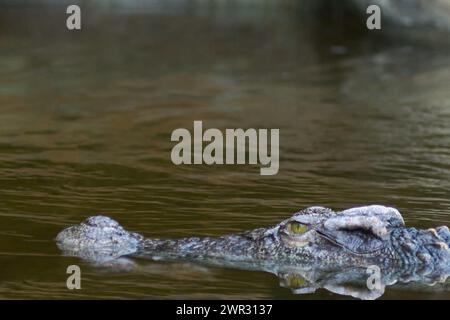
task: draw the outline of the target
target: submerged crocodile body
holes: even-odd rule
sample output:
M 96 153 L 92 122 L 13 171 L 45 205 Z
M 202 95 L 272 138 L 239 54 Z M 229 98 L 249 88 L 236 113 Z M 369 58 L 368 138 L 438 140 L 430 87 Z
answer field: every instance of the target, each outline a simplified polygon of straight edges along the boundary
M 447 277 L 450 273 L 450 231 L 446 226 L 425 230 L 406 228 L 401 214 L 394 208 L 375 205 L 336 212 L 324 207 L 311 207 L 301 211 L 274 226 L 215 238 L 211 237 L 193 237 L 178 239 L 159 239 L 145 238 L 139 234 L 126 231 L 116 221 L 104 216 L 92 216 L 80 224 L 68 228 L 59 233 L 56 239 L 59 247 L 68 255 L 77 256 L 96 263 L 107 263 L 123 256 L 141 257 L 169 261 L 191 261 L 209 264 L 272 272 L 279 276 L 283 284 L 292 288 L 298 293 L 308 293 L 320 287 L 324 287 L 331 291 L 363 298 L 376 298 L 384 292 L 384 286 L 398 282 L 426 284 L 445 283 Z M 370 273 L 380 273 L 373 288 L 364 288 L 362 293 L 358 290 L 349 290 L 347 286 L 348 282 L 365 285 Z

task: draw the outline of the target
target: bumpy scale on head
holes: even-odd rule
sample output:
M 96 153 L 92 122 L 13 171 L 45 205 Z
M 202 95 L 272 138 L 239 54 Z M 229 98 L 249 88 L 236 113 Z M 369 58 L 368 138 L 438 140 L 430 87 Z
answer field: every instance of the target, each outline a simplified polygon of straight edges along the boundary
M 94 216 L 87 219 L 79 224 L 63 230 L 57 235 L 56 240 L 59 248 L 69 255 L 77 255 L 92 260 L 93 256 L 97 260 L 110 260 L 125 255 L 130 254 L 135 252 L 139 243 L 142 239 L 140 235 L 126 231 L 119 223 L 109 217 L 101 216 Z

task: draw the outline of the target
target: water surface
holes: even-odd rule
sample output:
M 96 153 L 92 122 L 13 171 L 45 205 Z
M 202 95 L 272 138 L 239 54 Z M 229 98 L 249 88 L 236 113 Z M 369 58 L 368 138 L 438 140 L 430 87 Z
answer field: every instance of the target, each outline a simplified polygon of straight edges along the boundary
M 0 13 L 0 298 L 182 298 L 339 299 L 344 297 L 321 290 L 309 295 L 294 295 L 289 289 L 280 287 L 276 277 L 268 273 L 201 266 L 193 264 L 138 261 L 139 269 L 129 272 L 115 272 L 94 267 L 78 259 L 62 256 L 53 240 L 60 230 L 93 214 L 102 213 L 117 219 L 128 229 L 157 237 L 214 236 L 275 224 L 302 208 L 312 205 L 321 205 L 339 209 L 375 203 L 394 206 L 402 212 L 407 224 L 424 228 L 450 224 L 450 49 L 445 43 L 408 35 L 404 37 L 379 37 L 356 34 L 336 27 L 320 28 L 291 8 L 252 8 L 233 15 L 233 8 L 194 10 L 190 7 L 140 10 L 118 10 L 114 8 L 90 8 L 82 32 L 72 33 L 64 29 L 65 14 L 59 7 L 45 8 L 4 6 Z M 202 120 L 205 127 L 226 128 L 280 128 L 280 171 L 276 176 L 260 176 L 258 166 L 175 166 L 170 162 L 171 132 L 178 127 L 192 129 L 194 120 Z M 387 289 L 383 298 L 450 298 L 450 293 L 430 290 L 406 290 L 393 287 Z M 67 291 L 65 270 L 70 263 L 82 267 L 82 290 Z

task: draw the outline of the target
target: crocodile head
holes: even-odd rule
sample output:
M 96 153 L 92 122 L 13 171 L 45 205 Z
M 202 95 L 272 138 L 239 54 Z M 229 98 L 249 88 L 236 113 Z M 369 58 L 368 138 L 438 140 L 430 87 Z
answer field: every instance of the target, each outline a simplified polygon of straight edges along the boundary
M 390 231 L 394 228 L 404 227 L 404 222 L 402 217 L 396 209 L 377 205 L 355 208 L 339 212 L 335 212 L 330 209 L 322 207 L 310 207 L 297 213 L 289 219 L 282 222 L 278 231 L 283 242 L 293 246 L 298 246 L 302 247 L 314 243 L 321 245 L 328 243 L 333 246 L 344 249 L 352 253 L 362 255 L 374 254 L 386 245 L 386 240 L 389 236 Z
M 296 251 L 301 255 L 308 255 L 318 260 L 335 261 L 345 264 L 360 265 L 375 263 L 383 264 L 385 260 L 396 261 L 403 265 L 411 265 L 423 269 L 426 273 L 429 266 L 433 269 L 439 268 L 449 270 L 450 252 L 448 248 L 450 244 L 450 233 L 448 228 L 444 226 L 435 229 L 423 230 L 418 230 L 414 228 L 405 228 L 404 220 L 398 210 L 384 206 L 374 205 L 337 212 L 321 207 L 311 207 L 301 211 L 278 225 L 273 231 L 277 233 L 281 242 L 291 251 Z
M 126 231 L 117 221 L 105 216 L 93 216 L 88 218 L 79 224 L 65 229 L 58 234 L 56 238 L 57 245 L 67 255 L 80 257 L 90 261 L 101 262 L 110 261 L 122 256 L 134 253 L 137 249 L 138 243 L 143 239 L 139 234 Z

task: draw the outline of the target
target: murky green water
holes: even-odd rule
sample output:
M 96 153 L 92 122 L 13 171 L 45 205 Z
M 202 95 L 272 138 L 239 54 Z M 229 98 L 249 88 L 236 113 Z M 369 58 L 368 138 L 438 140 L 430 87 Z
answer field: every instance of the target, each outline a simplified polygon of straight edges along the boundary
M 280 287 L 276 277 L 268 273 L 207 267 L 190 264 L 138 261 L 139 269 L 129 272 L 116 272 L 93 267 L 75 258 L 63 257 L 52 240 L 61 229 L 98 212 L 112 216 L 128 228 L 149 236 L 178 237 L 193 235 L 219 235 L 274 224 L 307 206 L 321 205 L 339 209 L 374 203 L 395 206 L 404 214 L 407 224 L 425 228 L 450 224 L 450 50 L 444 41 L 431 41 L 409 37 L 384 38 L 358 35 L 332 26 L 320 28 L 304 23 L 300 13 L 291 9 L 252 8 L 235 13 L 233 8 L 195 10 L 191 7 L 139 10 L 88 9 L 81 33 L 71 33 L 65 30 L 64 8 L 16 7 L 0 7 L 0 298 L 285 298 L 289 299 L 344 298 L 323 290 L 310 295 L 293 295 L 289 289 Z M 280 170 L 277 176 L 260 176 L 257 166 L 174 166 L 170 159 L 170 133 L 180 126 L 192 130 L 193 120 L 203 120 L 204 127 L 231 128 L 280 128 Z M 450 292 L 406 290 L 387 288 L 384 298 L 450 298 Z M 69 291 L 66 287 L 66 266 L 78 263 L 82 269 L 82 290 Z

